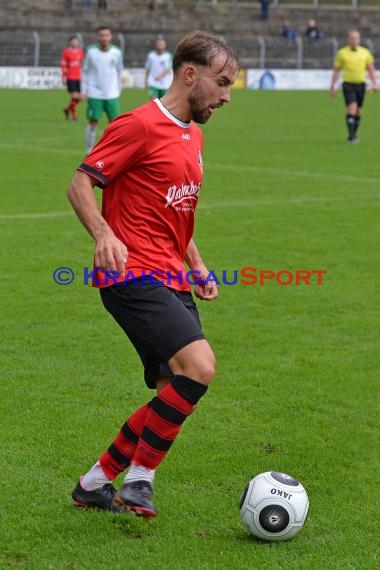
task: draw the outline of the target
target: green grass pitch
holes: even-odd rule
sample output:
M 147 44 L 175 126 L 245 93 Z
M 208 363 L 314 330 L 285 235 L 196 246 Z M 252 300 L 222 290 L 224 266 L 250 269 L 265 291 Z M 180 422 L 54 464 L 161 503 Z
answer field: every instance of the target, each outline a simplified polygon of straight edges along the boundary
M 379 96 L 368 95 L 358 145 L 346 145 L 343 100 L 332 101 L 325 92 L 233 92 L 232 102 L 205 125 L 205 177 L 197 218 L 196 241 L 209 267 L 217 272 L 251 266 L 261 269 L 327 269 L 322 286 L 310 285 L 221 286 L 218 302 L 199 305 L 205 332 L 218 357 L 218 375 L 211 389 L 184 429 L 157 475 L 155 489 L 159 517 L 151 525 L 135 518 L 99 512 L 87 512 L 71 507 L 70 493 L 77 480 L 108 445 L 129 413 L 152 395 L 144 387 L 139 360 L 121 331 L 102 307 L 97 292 L 82 284 L 83 266 L 91 266 L 93 243 L 72 213 L 66 197 L 66 188 L 84 153 L 84 105 L 79 108 L 80 122 L 65 122 L 62 111 L 67 98 L 65 91 L 35 92 L 2 90 L 0 225 L 2 234 L 2 271 L 1 320 L 2 366 L 0 486 L 0 567 L 34 570 L 92 569 L 239 570 L 339 570 L 375 568 L 378 509 L 375 505 L 378 465 L 376 455 L 378 347 L 377 321 L 379 268 Z M 269 470 L 281 470 L 301 479 L 310 496 L 310 516 L 302 532 L 291 542 L 274 544 L 258 543 L 246 534 L 240 522 L 238 504 L 243 487 L 253 475 Z M 77 276 L 70 286 L 57 286 L 51 277 L 55 267 L 72 266 Z M 145 101 L 146 92 L 130 91 L 123 93 L 124 111 Z

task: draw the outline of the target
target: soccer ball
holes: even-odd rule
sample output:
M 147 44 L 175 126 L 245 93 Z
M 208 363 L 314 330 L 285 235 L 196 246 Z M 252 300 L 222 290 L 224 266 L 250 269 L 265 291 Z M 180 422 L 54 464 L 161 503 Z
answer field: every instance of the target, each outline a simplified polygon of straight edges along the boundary
M 256 476 L 249 482 L 244 490 L 240 500 L 240 515 L 243 523 L 249 532 L 257 538 L 267 541 L 283 541 L 288 540 L 294 536 L 302 529 L 308 514 L 309 502 L 307 492 L 299 481 L 286 474 L 278 472 L 267 472 Z

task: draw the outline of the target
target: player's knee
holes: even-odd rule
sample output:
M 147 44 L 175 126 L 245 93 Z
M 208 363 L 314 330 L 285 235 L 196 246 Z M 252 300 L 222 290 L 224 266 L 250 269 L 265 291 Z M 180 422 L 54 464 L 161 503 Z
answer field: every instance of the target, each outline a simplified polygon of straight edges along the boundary
M 207 384 L 207 385 L 211 383 L 216 373 L 215 366 L 208 366 L 203 369 L 200 376 L 200 380 L 203 384 Z
M 188 345 L 175 354 L 169 362 L 169 365 L 174 374 L 185 376 L 206 385 L 211 382 L 215 374 L 215 357 L 213 352 L 208 344 L 204 339 L 200 341 L 196 341 Z
M 211 383 L 216 373 L 215 364 L 215 358 L 213 354 L 208 357 L 200 360 L 198 362 L 193 364 L 192 376 L 191 377 L 200 382 L 207 385 Z
M 204 358 L 194 359 L 191 363 L 187 363 L 183 366 L 176 367 L 175 373 L 181 375 L 185 376 L 206 385 L 210 384 L 216 373 L 215 366 L 215 358 L 213 357 L 211 358 Z

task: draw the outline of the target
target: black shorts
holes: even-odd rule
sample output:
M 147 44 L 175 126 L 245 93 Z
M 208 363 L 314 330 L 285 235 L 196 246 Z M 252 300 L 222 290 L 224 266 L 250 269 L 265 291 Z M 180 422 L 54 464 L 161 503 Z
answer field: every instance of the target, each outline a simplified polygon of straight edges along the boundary
M 66 83 L 67 89 L 69 93 L 77 92 L 80 93 L 80 88 L 81 90 L 80 84 L 80 80 L 77 80 L 67 79 Z
M 366 85 L 365 83 L 357 84 L 344 82 L 342 88 L 343 86 L 343 92 L 346 106 L 352 103 L 356 103 L 360 109 L 363 105 L 365 95 Z
M 177 351 L 196 340 L 204 339 L 198 312 L 191 293 L 179 291 L 169 288 L 158 281 L 147 283 L 142 279 L 138 279 L 122 285 L 114 285 L 100 289 L 101 298 L 104 306 L 122 328 L 132 343 L 139 355 L 144 367 L 144 377 L 148 388 L 155 388 L 157 376 L 174 376 L 167 363 Z

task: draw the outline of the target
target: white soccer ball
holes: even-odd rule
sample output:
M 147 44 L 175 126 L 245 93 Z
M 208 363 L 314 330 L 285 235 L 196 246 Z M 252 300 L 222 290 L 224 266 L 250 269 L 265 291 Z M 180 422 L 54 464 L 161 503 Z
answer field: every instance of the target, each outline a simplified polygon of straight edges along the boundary
M 301 483 L 289 475 L 278 472 L 267 472 L 256 476 L 249 482 L 243 492 L 240 502 L 240 515 L 243 523 L 249 532 L 257 538 L 267 541 L 283 541 L 288 540 L 294 536 L 302 529 L 308 514 L 309 502 L 307 493 Z

